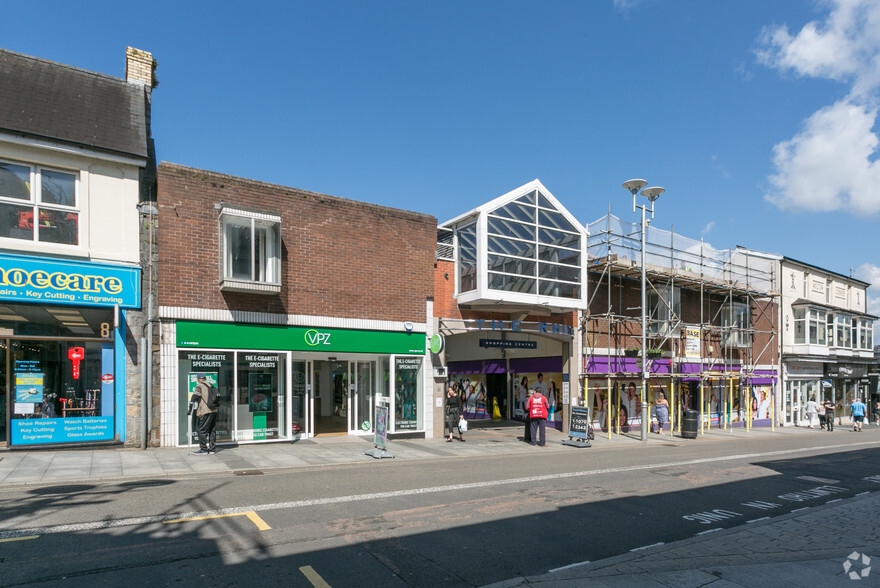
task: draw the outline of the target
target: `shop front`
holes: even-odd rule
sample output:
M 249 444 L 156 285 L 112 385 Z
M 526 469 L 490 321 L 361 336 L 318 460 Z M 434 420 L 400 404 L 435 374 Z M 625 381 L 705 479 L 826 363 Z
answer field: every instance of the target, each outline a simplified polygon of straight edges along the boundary
M 588 394 L 583 401 L 590 411 L 593 429 L 616 433 L 639 432 L 642 420 L 641 360 L 637 357 L 598 356 L 586 357 L 584 386 Z M 655 423 L 654 410 L 654 402 L 661 392 L 668 399 L 671 407 L 675 407 L 680 397 L 670 378 L 670 359 L 648 359 L 648 377 L 646 381 L 649 423 Z
M 841 363 L 825 363 L 824 368 L 823 393 L 820 402 L 826 398 L 830 398 L 834 402 L 837 416 L 847 418 L 850 414 L 850 407 L 857 398 L 869 406 L 871 398 L 870 380 L 868 376 L 868 368 L 867 364 Z
M 806 423 L 805 407 L 808 400 L 813 396 L 819 403 L 827 397 L 836 403 L 837 401 L 830 387 L 830 382 L 824 381 L 824 363 L 800 361 L 783 361 L 784 390 L 781 408 L 782 425 L 801 425 Z
M 0 418 L 0 444 L 15 448 L 118 442 L 125 442 L 125 370 L 126 310 L 140 307 L 140 268 L 0 254 Z
M 193 422 L 185 413 L 198 376 L 204 374 L 207 380 L 218 388 L 221 400 L 216 430 L 218 443 L 243 443 L 286 440 L 324 435 L 367 435 L 373 433 L 376 407 L 380 404 L 389 407 L 388 435 L 424 434 L 423 368 L 426 343 L 424 332 L 399 332 L 178 321 L 176 325 L 177 386 L 170 395 L 163 390 L 163 400 L 171 404 L 177 417 L 177 425 L 170 443 L 183 446 L 195 440 Z
M 563 405 L 567 402 L 568 378 L 565 366 L 573 335 L 573 327 L 560 323 L 475 319 L 460 321 L 452 319 L 441 319 L 440 328 L 446 335 L 446 367 L 449 385 L 455 386 L 462 396 L 464 417 L 471 421 L 496 420 L 524 420 L 528 392 L 540 387 L 550 406 L 547 425 L 562 430 L 563 426 Z

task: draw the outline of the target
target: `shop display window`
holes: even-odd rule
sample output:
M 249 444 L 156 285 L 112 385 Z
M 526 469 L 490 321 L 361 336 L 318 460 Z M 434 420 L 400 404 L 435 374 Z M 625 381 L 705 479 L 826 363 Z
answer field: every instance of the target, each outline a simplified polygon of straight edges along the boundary
M 285 427 L 285 414 L 286 408 L 284 391 L 286 378 L 285 371 L 286 356 L 276 352 L 237 352 L 237 382 L 238 390 L 236 406 L 237 425 L 234 436 L 236 440 L 242 441 L 276 439 L 288 437 Z
M 11 340 L 9 344 L 9 360 L 0 362 L 3 367 L 8 365 L 11 372 L 6 379 L 11 387 L 11 439 L 14 444 L 29 444 L 96 441 L 112 439 L 115 433 L 113 420 L 115 395 L 114 352 L 112 343 L 96 341 L 47 341 Z M 7 350 L 4 346 L 2 353 L 6 356 Z
M 191 415 L 187 415 L 187 409 L 191 398 L 197 384 L 197 375 L 204 374 L 208 382 L 217 388 L 220 395 L 220 403 L 215 430 L 217 443 L 233 441 L 233 410 L 235 366 L 233 352 L 205 350 L 179 351 L 179 366 L 178 373 L 179 385 L 178 408 L 179 412 L 178 433 L 181 444 L 198 443 L 196 432 L 196 416 L 194 410 Z
M 422 428 L 421 404 L 422 392 L 422 373 L 423 359 L 419 357 L 396 357 L 394 361 L 395 370 L 394 397 L 394 414 L 395 432 L 417 430 Z

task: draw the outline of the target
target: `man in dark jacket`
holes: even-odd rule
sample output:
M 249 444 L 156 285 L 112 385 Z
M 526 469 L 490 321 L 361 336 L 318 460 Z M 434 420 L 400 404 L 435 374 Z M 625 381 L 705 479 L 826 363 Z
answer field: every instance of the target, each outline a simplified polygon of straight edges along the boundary
M 205 374 L 197 374 L 197 385 L 194 392 L 192 400 L 196 405 L 197 431 L 199 441 L 200 449 L 192 453 L 195 455 L 207 455 L 211 453 L 215 453 L 216 437 L 215 431 L 217 414 L 217 410 L 211 408 L 208 403 L 212 386 L 207 381 Z

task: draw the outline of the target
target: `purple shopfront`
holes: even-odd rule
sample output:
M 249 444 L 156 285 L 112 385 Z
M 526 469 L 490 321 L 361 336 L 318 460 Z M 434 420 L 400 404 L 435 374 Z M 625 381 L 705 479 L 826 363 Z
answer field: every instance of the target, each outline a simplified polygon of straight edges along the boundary
M 447 366 L 449 383 L 458 385 L 462 392 L 464 400 L 464 416 L 469 420 L 522 420 L 529 391 L 541 386 L 551 406 L 548 425 L 562 430 L 562 402 L 563 362 L 561 357 L 535 357 L 527 358 L 493 359 L 449 362 Z

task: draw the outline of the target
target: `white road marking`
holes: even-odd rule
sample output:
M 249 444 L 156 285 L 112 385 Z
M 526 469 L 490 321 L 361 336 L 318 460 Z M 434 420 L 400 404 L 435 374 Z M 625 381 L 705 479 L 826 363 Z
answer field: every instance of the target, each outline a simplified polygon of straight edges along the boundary
M 762 517 L 760 518 L 754 519 L 746 521 L 748 523 L 753 523 L 765 520 L 769 520 L 771 518 L 769 517 Z
M 585 565 L 592 563 L 589 561 L 585 561 L 577 563 L 571 564 L 561 567 L 548 570 L 548 573 L 554 573 L 565 570 Z
M 647 549 L 654 547 L 661 546 L 665 544 L 664 542 L 659 542 L 657 543 L 645 546 L 634 548 L 629 551 L 634 552 Z

